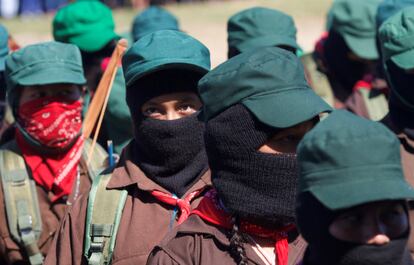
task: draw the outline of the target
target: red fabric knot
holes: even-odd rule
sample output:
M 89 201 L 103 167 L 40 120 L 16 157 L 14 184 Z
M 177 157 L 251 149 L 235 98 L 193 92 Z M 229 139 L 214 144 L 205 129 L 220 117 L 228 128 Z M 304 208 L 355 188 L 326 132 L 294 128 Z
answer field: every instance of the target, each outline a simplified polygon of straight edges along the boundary
M 179 224 L 183 223 L 188 217 L 190 215 L 191 209 L 191 202 L 196 196 L 202 192 L 202 190 L 197 190 L 192 192 L 182 199 L 173 197 L 171 194 L 156 190 L 151 191 L 151 193 L 156 199 L 164 203 L 169 205 L 178 207 L 179 211 L 180 211 L 180 215 L 177 222 Z
M 276 264 L 281 265 L 287 265 L 288 263 L 289 246 L 288 239 L 288 233 L 296 228 L 295 224 L 290 224 L 278 230 L 272 230 L 249 222 L 245 220 L 241 220 L 240 225 L 240 230 L 244 233 L 264 238 L 272 238 L 275 242 Z M 190 213 L 197 215 L 204 220 L 213 224 L 230 230 L 232 226 L 232 217 L 220 205 L 218 199 L 216 190 L 210 190 L 204 197 L 197 208 Z

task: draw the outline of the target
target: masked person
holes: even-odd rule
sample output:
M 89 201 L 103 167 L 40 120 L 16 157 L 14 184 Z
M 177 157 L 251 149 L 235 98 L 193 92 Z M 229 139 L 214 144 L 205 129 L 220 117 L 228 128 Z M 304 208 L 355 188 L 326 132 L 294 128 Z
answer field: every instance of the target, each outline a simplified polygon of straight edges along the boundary
M 297 222 L 300 232 L 309 245 L 306 250 L 303 265 L 400 265 L 413 264 L 407 245 L 410 229 L 407 204 L 407 199 L 414 199 L 414 190 L 404 179 L 401 163 L 398 139 L 391 131 L 379 123 L 363 119 L 343 110 L 339 110 L 331 114 L 303 138 L 298 147 L 299 181 L 299 190 L 297 206 Z
M 120 37 L 115 32 L 115 25 L 111 9 L 99 1 L 94 0 L 92 1 L 75 1 L 58 10 L 53 20 L 52 30 L 54 39 L 61 42 L 75 44 L 81 50 L 85 75 L 86 75 L 88 91 L 92 97 L 107 66 L 111 55 Z M 115 152 L 120 153 L 133 136 L 131 117 L 125 101 L 125 82 L 121 68 L 116 74 L 113 86 L 109 97 L 106 111 L 101 129 L 99 133 L 98 142 L 105 147 L 108 140 L 112 140 Z
M 109 264 L 145 264 L 150 251 L 164 236 L 167 232 L 187 218 L 190 210 L 196 206 L 210 185 L 210 174 L 203 140 L 204 124 L 196 118 L 201 105 L 197 92 L 197 81 L 209 71 L 210 65 L 209 51 L 203 44 L 183 32 L 168 30 L 162 30 L 145 36 L 136 42 L 123 57 L 123 65 L 127 87 L 127 100 L 134 122 L 134 139 L 124 150 L 119 163 L 112 173 L 102 176 L 101 181 L 97 183 L 97 191 L 93 187 L 88 197 L 81 197 L 70 210 L 53 245 L 45 264 L 85 264 L 102 259 Z M 108 220 L 101 220 L 96 216 L 105 218 L 115 213 L 121 213 Z M 102 242 L 107 249 L 99 248 Z M 114 193 L 120 196 L 112 199 Z M 112 203 L 116 206 L 111 210 Z
M 309 81 L 317 93 L 329 95 L 331 90 L 334 97 L 333 104 L 334 108 L 345 108 L 360 116 L 375 120 L 381 120 L 388 111 L 386 83 L 377 74 L 378 53 L 376 43 L 376 25 L 375 16 L 380 0 L 359 1 L 355 0 L 340 0 L 334 2 L 328 14 L 328 32 L 316 43 L 314 52 L 305 56 L 303 60 Z
M 379 33 L 379 38 L 382 49 L 383 65 L 390 88 L 389 113 L 381 122 L 395 133 L 400 141 L 402 162 L 405 178 L 414 187 L 414 120 L 413 116 L 414 110 L 414 95 L 411 84 L 414 80 L 414 64 L 412 61 L 412 53 L 411 49 L 414 48 L 412 41 L 414 37 L 412 21 L 414 21 L 414 7 L 407 7 L 384 22 L 380 28 Z M 411 253 L 414 253 L 414 235 L 410 234 L 410 245 Z M 411 224 L 414 225 L 414 214 L 412 210 L 413 206 L 410 202 L 410 208 Z
M 215 189 L 208 193 L 187 221 L 167 235 L 165 239 L 152 251 L 147 264 L 274 264 L 282 265 L 298 264 L 301 259 L 305 246 L 296 229 L 294 212 L 297 178 L 297 171 L 295 150 L 298 142 L 319 120 L 319 114 L 330 110 L 329 106 L 313 92 L 306 82 L 301 62 L 293 53 L 276 47 L 268 47 L 258 51 L 248 51 L 232 58 L 213 70 L 199 81 L 199 93 L 204 104 L 202 113 L 206 121 L 205 143 Z
M 82 136 L 82 120 L 81 116 L 83 87 L 86 81 L 84 77 L 80 52 L 76 46 L 54 42 L 46 42 L 25 47 L 9 55 L 6 61 L 5 75 L 7 86 L 7 97 L 16 121 L 16 127 L 13 139 L 0 148 L 0 174 L 1 178 L 0 203 L 0 264 L 42 264 L 43 258 L 47 253 L 67 206 L 72 204 L 82 192 L 88 191 L 96 172 L 104 169 L 107 156 L 104 150 L 96 145 L 90 162 L 87 166 L 87 156 L 91 147 L 90 142 Z

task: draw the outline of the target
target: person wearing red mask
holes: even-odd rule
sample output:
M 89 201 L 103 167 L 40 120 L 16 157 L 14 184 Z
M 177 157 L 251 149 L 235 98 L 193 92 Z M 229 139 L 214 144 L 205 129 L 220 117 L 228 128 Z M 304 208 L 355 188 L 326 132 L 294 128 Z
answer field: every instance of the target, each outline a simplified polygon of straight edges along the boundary
M 93 162 L 86 165 L 86 156 L 89 143 L 82 135 L 82 124 L 83 86 L 86 82 L 83 71 L 81 56 L 78 48 L 74 45 L 55 42 L 48 42 L 28 46 L 13 53 L 6 60 L 5 76 L 7 87 L 7 98 L 16 121 L 14 138 L 0 148 L 0 264 L 41 264 L 67 206 L 72 204 L 80 194 L 90 188 L 94 172 L 105 167 L 106 152 L 99 146 L 94 149 Z

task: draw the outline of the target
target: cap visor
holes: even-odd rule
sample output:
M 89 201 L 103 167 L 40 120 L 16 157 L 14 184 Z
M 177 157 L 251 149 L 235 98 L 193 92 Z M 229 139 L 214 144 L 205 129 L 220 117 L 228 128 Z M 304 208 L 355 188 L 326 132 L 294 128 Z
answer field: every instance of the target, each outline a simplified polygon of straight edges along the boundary
M 404 53 L 392 56 L 391 59 L 397 66 L 405 70 L 414 69 L 414 50 L 410 50 L 405 52 Z
M 88 34 L 83 34 L 75 36 L 69 39 L 69 42 L 78 46 L 80 50 L 88 52 L 94 52 L 98 51 L 108 44 L 111 40 L 120 38 L 115 32 L 111 31 L 107 31 L 101 30 L 103 31 L 91 32 Z
M 414 199 L 414 189 L 403 179 L 403 175 L 399 180 L 396 176 L 384 179 L 364 179 L 364 181 L 348 183 L 344 182 L 328 185 L 312 187 L 310 191 L 321 203 L 331 210 L 339 210 L 377 201 L 392 200 L 399 200 Z M 375 172 L 370 172 L 375 177 Z M 330 172 L 327 174 L 334 174 L 336 173 Z M 355 171 L 350 173 L 355 175 Z
M 148 62 L 144 64 L 139 64 L 127 72 L 136 73 L 130 77 L 126 76 L 125 79 L 129 81 L 126 84 L 126 86 L 129 86 L 141 78 L 155 72 L 166 69 L 181 69 L 203 74 L 206 74 L 209 70 L 200 65 L 194 64 L 194 60 L 190 59 L 187 60 L 183 59 L 174 59 L 170 58 L 167 60 L 155 60 Z
M 344 38 L 346 43 L 353 53 L 355 53 L 358 57 L 369 60 L 374 60 L 379 58 L 376 41 L 375 38 L 358 38 L 353 36 L 345 35 Z
M 258 38 L 253 38 L 244 42 L 240 43 L 236 48 L 241 52 L 244 52 L 254 48 L 269 47 L 277 46 L 282 45 L 291 47 L 295 49 L 299 49 L 298 45 L 294 39 L 279 35 L 268 35 Z
M 49 84 L 66 83 L 82 85 L 86 84 L 86 80 L 82 73 L 77 73 L 60 68 L 48 68 L 47 70 L 39 71 L 29 75 L 19 78 L 19 84 L 24 86 L 29 85 L 44 85 Z
M 277 93 L 257 95 L 246 99 L 242 102 L 255 116 L 258 120 L 269 126 L 279 128 L 287 128 L 311 119 L 323 112 L 328 112 L 332 111 L 332 108 L 310 88 L 298 88 L 287 91 L 282 91 Z

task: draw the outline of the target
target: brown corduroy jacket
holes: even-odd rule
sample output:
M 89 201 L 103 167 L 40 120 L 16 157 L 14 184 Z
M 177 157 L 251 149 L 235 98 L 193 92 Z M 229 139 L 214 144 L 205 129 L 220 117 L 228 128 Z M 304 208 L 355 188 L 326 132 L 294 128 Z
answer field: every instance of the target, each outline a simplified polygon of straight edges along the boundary
M 171 227 L 171 220 L 174 213 L 174 207 L 160 202 L 149 193 L 152 191 L 157 190 L 169 193 L 150 179 L 132 162 L 129 147 L 126 147 L 117 168 L 114 171 L 110 181 L 107 186 L 108 189 L 126 189 L 128 194 L 120 222 L 112 259 L 112 265 L 136 265 L 145 264 L 148 256 L 155 245 L 161 241 L 167 232 L 177 225 L 177 218 L 174 219 Z M 85 235 L 85 223 L 88 199 L 87 194 L 78 199 L 68 212 L 63 221 L 59 232 L 56 236 L 54 240 L 48 256 L 44 265 L 83 265 L 88 264 L 83 252 L 83 246 Z M 208 170 L 187 192 L 184 197 L 190 193 L 197 190 L 203 189 L 207 190 L 211 185 L 210 173 Z M 191 203 L 191 207 L 194 208 L 198 205 L 204 193 L 204 192 L 194 198 Z
M 229 251 L 230 246 L 229 235 L 229 231 L 210 224 L 206 222 L 196 215 L 191 215 L 186 221 L 168 234 L 160 244 L 155 247 L 148 259 L 147 265 L 214 265 L 218 264 L 223 265 L 235 265 L 236 263 Z M 307 245 L 303 239 L 295 234 L 294 238 L 289 240 L 289 258 L 288 265 L 297 265 L 302 261 L 303 255 Z M 261 265 L 266 265 L 262 258 L 258 256 L 250 243 L 242 243 L 248 260 L 248 264 Z

